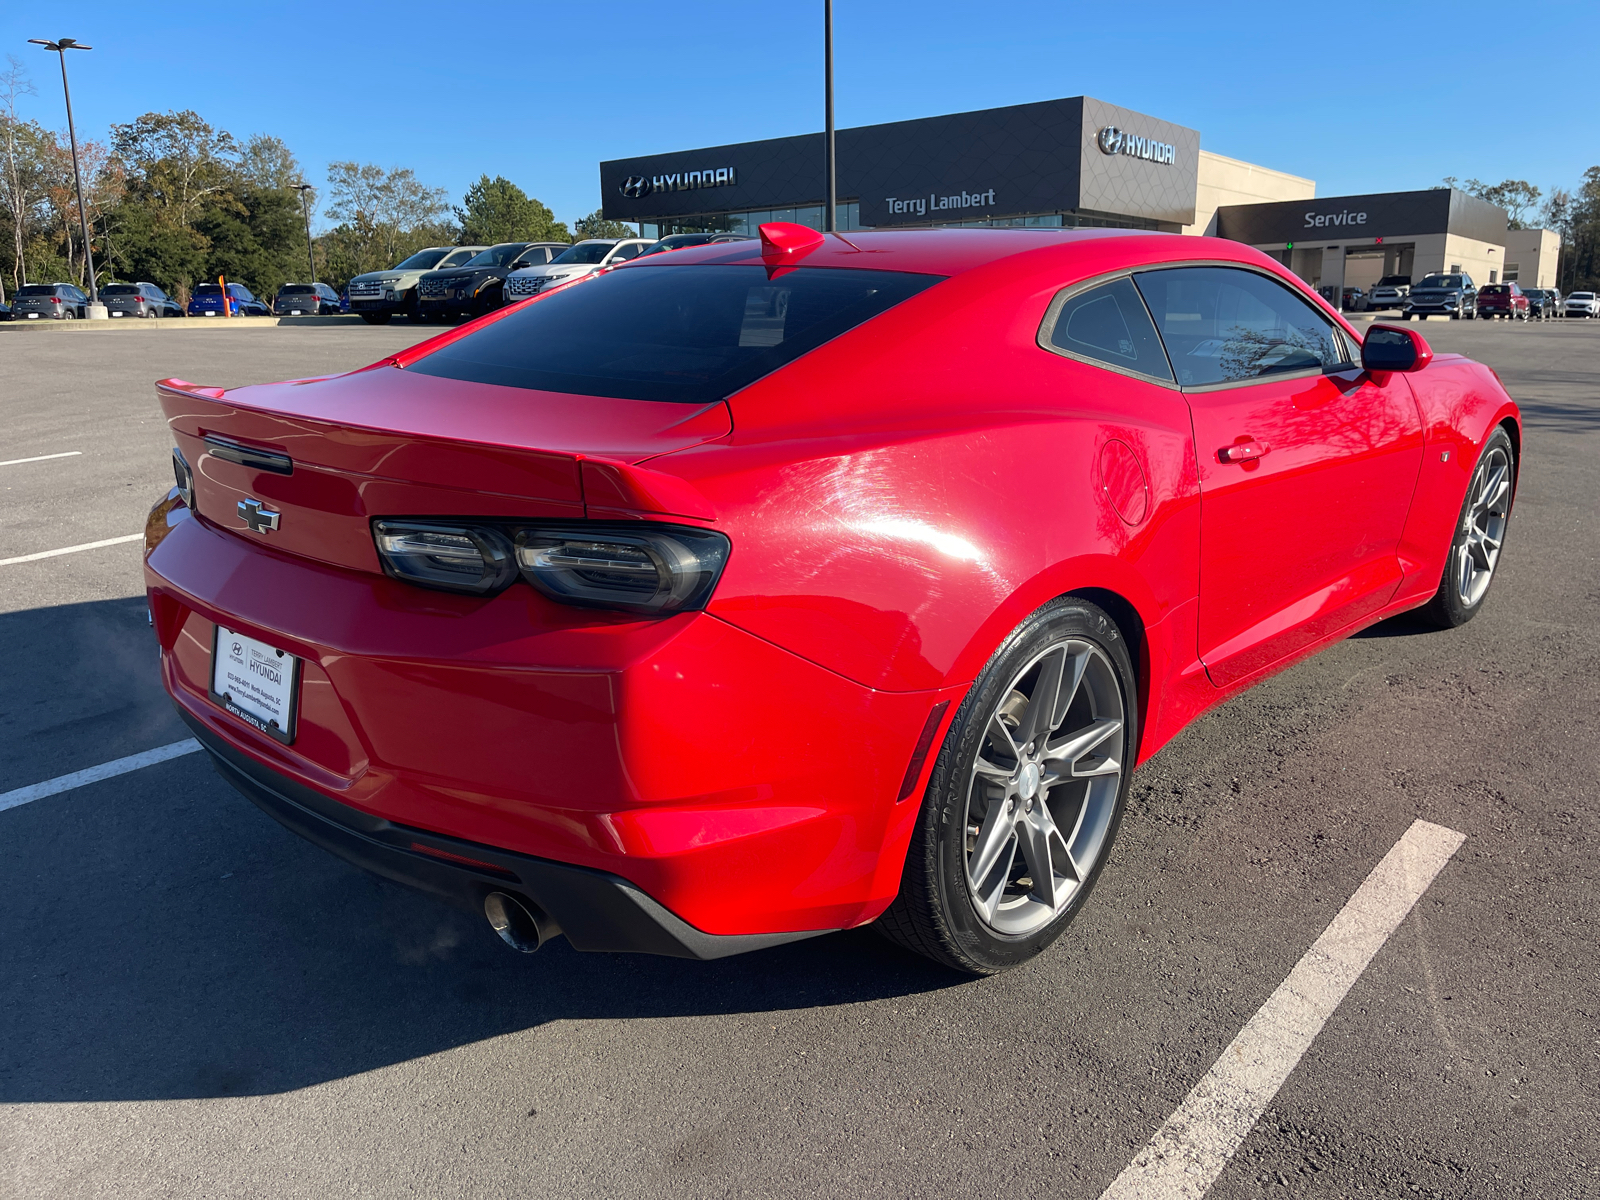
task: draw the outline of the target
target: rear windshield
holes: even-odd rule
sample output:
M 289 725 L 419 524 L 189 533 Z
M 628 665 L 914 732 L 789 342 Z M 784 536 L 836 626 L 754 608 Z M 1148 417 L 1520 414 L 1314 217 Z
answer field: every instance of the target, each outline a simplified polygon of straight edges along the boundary
M 1509 287 L 1502 285 L 1487 285 L 1480 289 L 1482 295 L 1498 295 L 1509 293 Z
M 408 369 L 434 376 L 548 391 L 647 400 L 705 403 L 720 399 L 938 282 L 941 276 L 857 269 L 797 268 L 772 279 L 762 266 L 663 265 L 614 271 L 564 288 L 416 361 Z
M 405 260 L 392 269 L 399 270 L 417 269 L 424 270 L 433 268 L 449 252 L 447 248 L 431 248 L 418 252 Z
M 136 296 L 142 294 L 135 284 L 118 283 L 116 284 L 109 284 L 100 289 L 102 296 Z
M 212 297 L 221 295 L 221 289 L 220 285 L 214 284 L 199 284 L 193 290 L 192 295 L 196 297 Z
M 307 284 L 286 284 L 280 290 L 280 295 L 313 295 L 318 293 L 315 285 Z
M 23 285 L 14 294 L 16 298 L 43 297 L 48 297 L 56 294 L 56 288 L 52 285 Z

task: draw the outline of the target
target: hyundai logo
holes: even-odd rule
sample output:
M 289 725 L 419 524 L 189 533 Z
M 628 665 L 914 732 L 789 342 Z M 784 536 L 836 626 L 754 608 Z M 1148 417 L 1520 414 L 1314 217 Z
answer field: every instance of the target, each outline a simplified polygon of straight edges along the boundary
M 246 498 L 237 505 L 237 514 L 243 523 L 254 532 L 261 533 L 278 530 L 281 513 L 267 509 L 255 498 Z
M 646 176 L 634 175 L 626 178 L 620 188 L 621 194 L 628 198 L 641 198 L 649 195 L 653 190 L 651 182 Z
M 1166 165 L 1174 164 L 1176 148 L 1171 144 L 1162 142 L 1128 133 L 1114 126 L 1106 126 L 1098 131 L 1096 140 L 1100 150 L 1107 155 L 1122 155 Z

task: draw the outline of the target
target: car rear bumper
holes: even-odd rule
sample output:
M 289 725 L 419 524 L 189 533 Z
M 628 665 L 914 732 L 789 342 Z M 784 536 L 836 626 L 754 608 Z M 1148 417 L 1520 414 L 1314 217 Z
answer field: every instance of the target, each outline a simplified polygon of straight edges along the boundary
M 957 691 L 883 692 L 861 686 L 703 612 L 650 621 L 564 607 L 519 584 L 489 600 L 415 589 L 396 580 L 297 559 L 210 524 L 171 500 L 151 514 L 145 579 L 162 654 L 163 683 L 189 719 L 256 765 L 369 818 L 522 857 L 617 876 L 697 930 L 716 935 L 782 934 L 850 927 L 874 919 L 895 895 L 918 803 L 897 801 L 914 746 L 933 705 Z M 282 745 L 230 715 L 209 698 L 213 621 L 302 658 L 296 740 Z M 539 895 L 534 900 L 560 916 L 560 901 Z
M 550 915 L 576 950 L 600 952 L 629 952 L 708 960 L 817 936 L 832 929 L 752 935 L 710 935 L 695 928 L 622 878 L 598 871 L 509 852 L 400 825 L 343 804 L 263 766 L 233 746 L 180 704 L 178 709 L 222 777 L 256 805 L 294 833 L 365 870 L 477 911 L 491 891 L 515 894 Z

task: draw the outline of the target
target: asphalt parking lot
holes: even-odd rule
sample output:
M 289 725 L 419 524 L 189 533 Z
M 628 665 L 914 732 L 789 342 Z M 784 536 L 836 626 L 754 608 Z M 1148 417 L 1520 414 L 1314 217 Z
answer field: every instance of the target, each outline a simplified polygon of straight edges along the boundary
M 1527 430 L 1519 496 L 1494 594 L 1477 621 L 1445 634 L 1397 619 L 1327 651 L 1208 715 L 1140 771 L 1117 848 L 1091 905 L 1055 949 L 1020 971 L 977 982 L 956 978 L 860 930 L 712 963 L 574 954 L 561 940 L 530 958 L 508 952 L 481 922 L 351 868 L 274 825 L 192 754 L 0 811 L 0 1187 L 16 1196 L 1098 1197 L 1148 1141 L 1417 818 L 1466 838 L 1343 1000 L 1210 1191 L 1210 1196 L 1582 1196 L 1600 1194 L 1600 771 L 1600 323 L 1427 322 L 1424 336 L 1493 365 L 1524 409 Z M 169 481 L 168 442 L 150 384 L 162 375 L 227 385 L 353 368 L 426 334 L 402 326 L 0 334 L 0 561 L 134 534 Z M 186 737 L 160 690 L 142 594 L 137 541 L 0 566 L 0 794 Z

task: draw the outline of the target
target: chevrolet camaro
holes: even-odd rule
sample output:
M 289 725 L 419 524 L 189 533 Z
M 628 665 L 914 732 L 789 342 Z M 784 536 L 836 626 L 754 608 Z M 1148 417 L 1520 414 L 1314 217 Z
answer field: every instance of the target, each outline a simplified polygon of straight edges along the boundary
M 1396 325 L 1357 330 L 1276 261 L 1232 241 L 1119 230 L 950 229 L 826 235 L 773 223 L 756 239 L 658 254 L 561 286 L 344 375 L 225 389 L 166 379 L 157 388 L 173 436 L 175 486 L 149 515 L 144 565 L 166 689 L 223 776 L 289 829 L 367 869 L 473 907 L 517 950 L 563 933 L 576 948 L 711 958 L 866 924 L 958 971 L 989 974 L 1027 961 L 1061 935 L 1107 864 L 1135 767 L 1223 699 L 1351 633 L 1406 609 L 1451 628 L 1480 611 L 1498 563 L 1515 492 L 1521 436 L 1518 410 L 1492 371 Z

